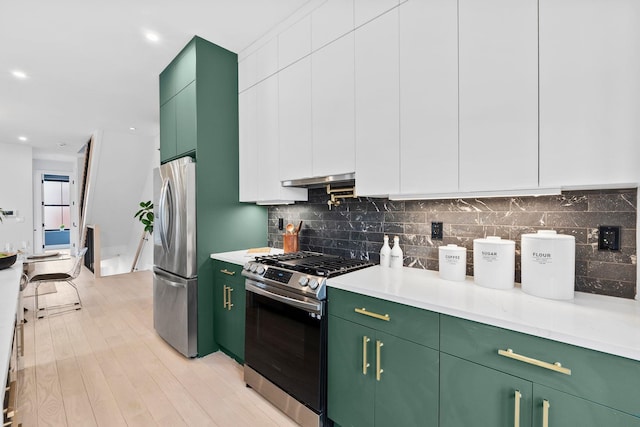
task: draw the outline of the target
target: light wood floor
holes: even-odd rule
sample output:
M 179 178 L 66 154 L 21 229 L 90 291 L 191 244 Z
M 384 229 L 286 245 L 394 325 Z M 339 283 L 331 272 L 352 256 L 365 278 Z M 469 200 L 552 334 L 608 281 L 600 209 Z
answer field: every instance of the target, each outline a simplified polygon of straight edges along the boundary
M 96 279 L 87 271 L 83 271 L 77 282 L 84 309 L 37 320 L 33 318 L 33 298 L 26 298 L 25 352 L 22 375 L 19 384 L 19 420 L 24 427 L 43 426 L 292 426 L 296 424 L 244 385 L 241 366 L 220 352 L 198 359 L 187 359 L 175 351 L 156 335 L 152 323 L 152 274 L 147 271 Z M 58 292 L 41 297 L 40 305 L 74 300 L 75 294 L 67 284 L 57 284 Z

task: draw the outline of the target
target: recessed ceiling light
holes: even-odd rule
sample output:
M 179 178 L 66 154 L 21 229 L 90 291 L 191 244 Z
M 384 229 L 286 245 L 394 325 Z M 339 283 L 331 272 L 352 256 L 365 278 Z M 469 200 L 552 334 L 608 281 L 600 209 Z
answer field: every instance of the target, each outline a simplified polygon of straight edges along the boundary
M 134 127 L 130 127 L 129 129 L 130 131 L 134 131 L 137 129 Z
M 160 41 L 160 36 L 156 33 L 152 31 L 146 30 L 144 33 L 146 39 L 151 42 L 154 43 L 156 43 Z
M 15 78 L 24 80 L 24 79 L 28 78 L 27 74 L 24 72 L 20 70 L 13 70 L 11 73 Z
M 25 142 L 29 139 L 25 136 L 19 136 L 18 139 L 23 142 Z

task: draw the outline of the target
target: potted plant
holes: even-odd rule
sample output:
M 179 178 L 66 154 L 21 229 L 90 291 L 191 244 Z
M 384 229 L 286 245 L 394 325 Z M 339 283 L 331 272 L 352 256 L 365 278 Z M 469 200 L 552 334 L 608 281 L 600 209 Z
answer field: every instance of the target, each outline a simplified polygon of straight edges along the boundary
M 152 234 L 153 232 L 154 215 L 153 211 L 154 205 L 150 200 L 146 202 L 140 202 L 139 206 L 140 208 L 133 217 L 137 218 L 144 225 L 144 229 L 132 264 L 131 272 L 135 271 L 141 251 L 146 240 L 146 233 Z
M 144 231 L 152 235 L 153 229 L 154 215 L 153 211 L 154 205 L 150 200 L 146 202 L 140 202 L 139 206 L 142 208 L 138 210 L 134 216 L 134 217 L 139 219 L 144 226 Z

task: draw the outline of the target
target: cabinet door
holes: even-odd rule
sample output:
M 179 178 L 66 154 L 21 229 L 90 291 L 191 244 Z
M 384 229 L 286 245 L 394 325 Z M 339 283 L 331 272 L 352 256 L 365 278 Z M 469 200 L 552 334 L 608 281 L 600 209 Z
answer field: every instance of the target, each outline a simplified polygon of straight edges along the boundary
M 640 427 L 640 418 L 623 413 L 602 405 L 561 392 L 535 383 L 532 388 L 534 393 L 533 406 L 533 426 L 542 426 L 546 411 L 547 412 L 548 427 L 572 426 L 589 427 Z
M 278 35 L 278 68 L 281 70 L 311 53 L 311 16 L 309 15 L 296 23 Z
M 330 419 L 342 426 L 359 426 L 368 427 L 374 425 L 375 358 L 374 349 L 375 338 L 373 330 L 343 319 L 329 315 L 328 348 L 328 415 Z M 368 365 L 364 374 L 363 363 Z
M 355 168 L 354 91 L 354 39 L 352 33 L 337 40 L 312 54 L 312 121 L 313 143 L 313 175 L 318 176 L 354 172 Z
M 483 191 L 537 188 L 538 183 L 538 65 L 537 0 L 490 0 L 479 2 L 475 0 L 459 0 L 459 95 L 460 103 L 459 144 L 460 148 L 459 177 L 461 191 Z
M 253 87 L 239 94 L 239 201 L 244 202 L 254 202 L 258 200 L 258 171 L 259 155 L 257 147 L 257 139 L 256 128 L 257 124 L 256 89 Z
M 278 124 L 278 80 L 276 75 L 256 84 L 256 103 L 257 107 L 256 120 L 256 139 L 255 143 L 258 154 L 258 200 L 277 200 L 280 196 Z
M 358 27 L 379 16 L 391 9 L 395 7 L 399 4 L 399 0 L 355 0 L 354 22 L 356 27 Z
M 356 183 L 357 194 L 365 196 L 382 196 L 399 192 L 399 59 L 398 9 L 394 9 L 355 31 L 355 69 L 356 83 L 355 87 Z
M 372 375 L 376 376 L 376 370 L 379 364 L 381 371 L 380 380 L 376 381 L 375 402 L 375 426 L 438 426 L 438 403 L 439 355 L 437 351 L 385 333 L 377 332 L 373 347 L 375 351 L 371 358 L 372 362 Z M 380 358 L 378 359 L 378 345 Z
M 182 155 L 195 150 L 197 145 L 197 115 L 196 92 L 196 82 L 194 81 L 175 96 L 176 114 L 176 155 Z
M 241 266 L 231 266 L 225 263 L 214 262 L 214 335 L 218 344 L 240 360 L 244 360 L 244 343 L 245 307 L 246 303 L 245 298 L 244 279 L 240 276 Z
M 519 427 L 531 427 L 532 383 L 517 377 L 513 376 L 451 356 L 445 353 L 440 353 L 440 427 L 465 427 L 478 425 L 487 426 L 514 426 L 514 418 L 518 404 L 516 396 L 516 391 L 521 394 L 519 401 Z M 561 426 L 578 425 L 580 424 L 557 424 Z
M 353 30 L 354 26 L 354 7 L 353 0 L 328 0 L 312 11 L 312 50 L 316 50 L 335 40 Z
M 453 192 L 458 191 L 458 115 L 457 0 L 424 0 L 406 2 L 399 7 L 400 53 L 400 194 L 411 194 Z
M 638 119 L 640 115 L 640 51 L 638 44 L 640 29 L 638 22 L 640 3 L 636 0 L 597 0 L 585 2 L 578 0 L 540 0 L 540 180 L 542 186 L 586 186 L 639 182 L 640 130 Z
M 160 147 L 161 161 L 165 161 L 175 157 L 176 155 L 176 138 L 177 134 L 176 125 L 176 100 L 175 96 L 160 107 Z
M 312 141 L 311 112 L 311 58 L 307 57 L 278 73 L 279 85 L 280 157 L 280 172 L 279 179 L 284 180 L 308 177 L 312 176 Z

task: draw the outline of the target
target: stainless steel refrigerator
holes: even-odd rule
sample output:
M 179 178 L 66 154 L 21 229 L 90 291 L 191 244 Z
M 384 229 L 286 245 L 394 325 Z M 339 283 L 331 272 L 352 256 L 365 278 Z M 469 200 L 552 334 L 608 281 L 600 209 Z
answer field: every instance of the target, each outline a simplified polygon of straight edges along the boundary
M 188 357 L 197 357 L 197 274 L 196 239 L 196 178 L 195 171 L 196 165 L 190 157 L 184 157 L 164 164 L 154 170 L 154 231 L 153 235 L 154 247 L 153 310 L 154 328 L 161 337 L 178 351 Z

